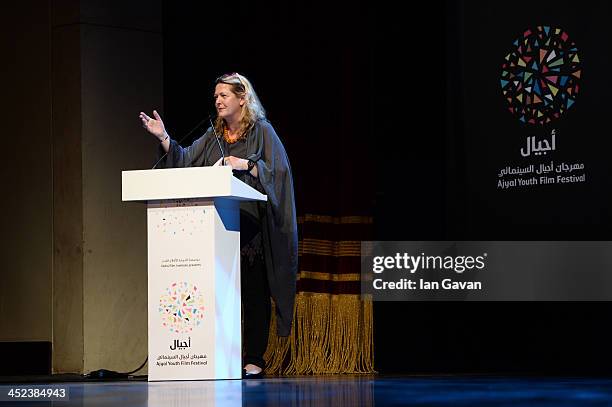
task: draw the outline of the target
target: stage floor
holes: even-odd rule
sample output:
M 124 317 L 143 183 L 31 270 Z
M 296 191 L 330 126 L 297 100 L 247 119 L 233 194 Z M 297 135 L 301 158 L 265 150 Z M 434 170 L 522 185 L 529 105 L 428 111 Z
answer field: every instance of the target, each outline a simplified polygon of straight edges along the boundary
M 253 380 L 162 382 L 131 381 L 64 383 L 53 380 L 48 382 L 48 386 L 62 386 L 68 389 L 70 401 L 39 403 L 34 403 L 23 400 L 16 402 L 0 402 L 1 406 L 7 405 L 22 406 L 32 405 L 77 406 L 178 406 L 182 407 L 199 406 L 233 407 L 242 406 L 332 406 L 403 406 L 407 405 L 464 406 L 486 405 L 497 406 L 593 406 L 612 405 L 612 378 L 543 378 L 439 376 L 310 376 L 306 377 L 277 377 Z M 0 386 L 4 393 L 12 385 L 4 381 Z M 14 387 L 28 386 L 44 384 L 28 382 Z

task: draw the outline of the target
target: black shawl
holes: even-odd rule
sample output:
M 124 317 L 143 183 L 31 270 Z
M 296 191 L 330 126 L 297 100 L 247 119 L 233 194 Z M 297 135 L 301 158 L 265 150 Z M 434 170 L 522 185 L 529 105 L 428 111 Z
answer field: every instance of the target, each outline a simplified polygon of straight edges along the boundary
M 291 328 L 295 295 L 298 258 L 297 227 L 292 174 L 289 161 L 284 147 L 272 126 L 267 120 L 258 120 L 247 135 L 247 158 L 257 164 L 258 178 L 268 198 L 261 221 L 264 252 L 269 288 L 276 305 L 277 325 L 278 336 L 289 336 Z M 164 168 L 181 167 L 209 166 L 214 164 L 221 156 L 212 128 L 209 128 L 204 135 L 194 141 L 191 146 L 183 148 L 175 141 L 170 138 L 170 147 L 167 157 L 161 164 Z

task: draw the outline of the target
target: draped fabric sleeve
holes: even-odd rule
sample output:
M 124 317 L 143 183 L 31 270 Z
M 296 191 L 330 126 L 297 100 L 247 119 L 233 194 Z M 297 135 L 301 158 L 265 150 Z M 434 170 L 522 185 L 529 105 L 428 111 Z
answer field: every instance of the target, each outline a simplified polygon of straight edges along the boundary
M 266 121 L 259 121 L 254 128 L 254 140 L 257 145 L 247 157 L 256 163 L 259 180 L 268 198 L 265 220 L 262 225 L 268 280 L 271 294 L 276 303 L 277 321 L 277 332 L 279 336 L 286 336 L 290 334 L 295 296 L 298 261 L 297 225 L 292 173 L 288 157 L 284 147 L 271 124 Z
M 170 145 L 168 153 L 164 160 L 160 164 L 160 168 L 164 168 L 187 167 L 209 165 L 206 161 L 206 147 L 210 140 L 211 140 L 212 128 L 209 128 L 201 137 L 196 140 L 188 147 L 181 147 L 175 139 L 170 138 Z

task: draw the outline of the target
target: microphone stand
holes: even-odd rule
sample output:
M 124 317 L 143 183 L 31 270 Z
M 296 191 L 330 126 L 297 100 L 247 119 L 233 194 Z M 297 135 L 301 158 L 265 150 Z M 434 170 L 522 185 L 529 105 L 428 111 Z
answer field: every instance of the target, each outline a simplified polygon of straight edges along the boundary
M 225 161 L 224 160 L 225 156 L 224 151 L 221 145 L 218 134 L 217 133 L 214 125 L 212 121 L 213 120 L 209 118 L 211 125 L 212 128 L 215 135 L 215 138 L 219 147 L 222 157 L 221 165 L 225 165 Z

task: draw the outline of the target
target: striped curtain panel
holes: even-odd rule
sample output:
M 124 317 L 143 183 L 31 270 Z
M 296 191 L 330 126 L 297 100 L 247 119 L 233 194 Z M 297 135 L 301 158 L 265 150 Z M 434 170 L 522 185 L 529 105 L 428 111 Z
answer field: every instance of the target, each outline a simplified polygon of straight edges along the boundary
M 277 337 L 273 312 L 268 348 L 264 357 L 267 363 L 266 373 L 288 375 L 356 373 L 374 373 L 373 336 L 373 316 L 371 299 L 362 299 L 360 295 L 360 245 L 362 240 L 371 240 L 373 229 L 372 217 L 363 216 L 346 216 L 338 217 L 307 214 L 298 217 L 299 241 L 299 269 L 297 285 L 297 292 L 292 331 L 288 338 Z

